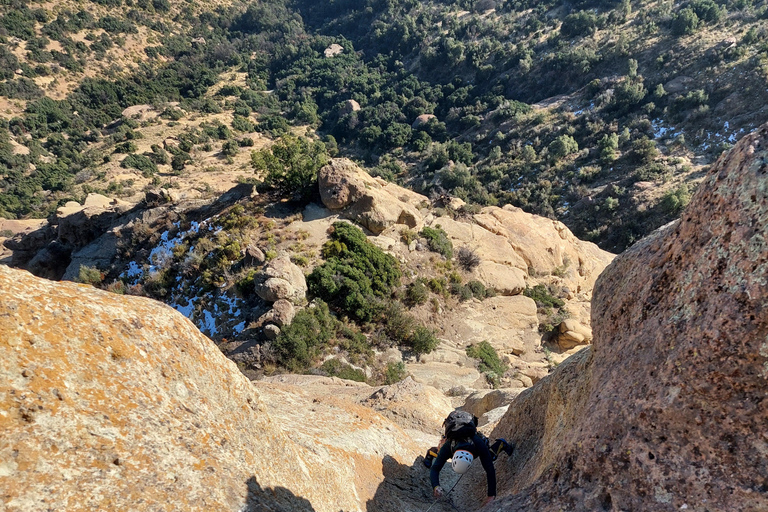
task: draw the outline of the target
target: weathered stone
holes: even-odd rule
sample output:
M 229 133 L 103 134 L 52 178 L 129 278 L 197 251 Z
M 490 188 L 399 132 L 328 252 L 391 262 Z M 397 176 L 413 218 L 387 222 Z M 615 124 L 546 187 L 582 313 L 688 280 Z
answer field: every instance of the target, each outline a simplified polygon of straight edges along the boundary
M 268 324 L 263 327 L 264 334 L 267 339 L 273 341 L 277 339 L 281 331 L 279 327 L 273 324 Z
M 282 327 L 290 324 L 295 316 L 295 308 L 287 299 L 279 299 L 274 302 L 271 310 L 264 314 L 259 320 L 260 323 L 273 323 L 279 327 Z
M 402 427 L 430 433 L 440 436 L 442 422 L 449 413 L 454 409 L 450 401 L 444 394 L 433 387 L 418 383 L 409 376 L 399 383 L 383 387 L 371 395 L 363 404 L 376 410 Z
M 436 116 L 432 114 L 421 114 L 413 121 L 412 126 L 413 129 L 416 129 L 426 124 L 431 120 L 436 118 Z
M 71 247 L 69 247 L 57 241 L 53 241 L 34 256 L 26 266 L 26 269 L 38 277 L 54 280 L 60 280 L 65 273 L 67 266 L 70 264 L 72 251 Z
M 489 261 L 481 261 L 474 271 L 475 277 L 487 287 L 495 289 L 498 294 L 508 296 L 520 294 L 526 288 L 525 276 L 525 272 L 519 268 L 509 266 Z
M 564 350 L 568 350 L 579 345 L 589 344 L 592 339 L 592 329 L 581 324 L 577 320 L 568 318 L 559 324 L 558 331 L 557 342 L 560 348 Z
M 444 336 L 460 341 L 462 347 L 484 341 L 489 342 L 501 355 L 510 354 L 520 355 L 534 351 L 541 345 L 541 337 L 538 331 L 538 321 L 536 304 L 533 300 L 522 295 L 514 296 L 497 296 L 475 302 L 466 302 L 457 307 L 454 313 L 439 318 Z
M 344 49 L 341 45 L 334 43 L 327 47 L 324 51 L 324 55 L 327 59 L 343 53 Z
M 283 298 L 297 304 L 305 301 L 307 288 L 305 277 L 300 267 L 291 262 L 287 255 L 282 255 L 269 262 L 256 279 L 255 290 L 258 296 L 269 302 L 275 302 Z
M 266 260 L 265 255 L 262 250 L 255 246 L 250 245 L 246 248 L 243 263 L 246 266 L 260 266 L 264 264 Z
M 402 224 L 411 228 L 416 228 L 421 218 L 415 205 L 427 198 L 370 176 L 348 159 L 335 159 L 330 163 L 319 170 L 318 177 L 320 195 L 324 205 L 331 210 L 343 210 L 343 215 L 359 223 L 375 234 L 379 234 L 387 228 L 396 224 Z
M 360 111 L 361 107 L 359 103 L 352 99 L 348 99 L 344 104 L 340 110 L 340 115 L 342 116 L 350 114 L 350 113 Z
M 509 496 L 497 501 L 504 510 L 539 510 L 713 510 L 748 511 L 768 509 L 768 495 L 761 491 L 768 477 L 765 461 L 766 443 L 760 436 L 768 422 L 765 393 L 768 376 L 768 288 L 765 284 L 768 273 L 768 175 L 763 171 L 768 154 L 768 125 L 747 136 L 715 163 L 679 220 L 661 229 L 617 257 L 597 281 L 593 302 L 594 344 L 561 364 L 553 373 L 516 399 L 494 432 L 518 442 L 514 463 L 499 468 L 499 477 L 512 483 Z
M 504 415 L 508 410 L 510 406 L 506 405 L 491 410 L 485 413 L 479 417 L 478 427 L 483 427 L 492 428 L 486 426 L 492 425 L 498 422 Z
M 478 390 L 469 395 L 461 409 L 469 412 L 475 416 L 480 417 L 489 411 L 505 406 L 509 405 L 515 397 L 519 395 L 522 390 L 518 389 L 497 389 L 493 390 Z
M 395 510 L 386 506 L 394 493 L 382 484 L 384 478 L 401 478 L 422 450 L 396 424 L 336 393 L 311 396 L 302 388 L 272 383 L 250 383 L 191 322 L 172 309 L 149 299 L 108 293 L 88 286 L 37 279 L 28 273 L 0 266 L 0 365 L 0 486 L 7 512 L 34 510 L 313 510 L 321 512 L 344 510 Z
M 488 387 L 486 380 L 474 367 L 461 367 L 448 363 L 432 362 L 430 363 L 414 363 L 406 364 L 406 370 L 412 377 L 415 382 L 425 384 L 438 389 L 445 393 L 449 390 L 455 387 L 460 386 L 471 389 L 480 389 Z

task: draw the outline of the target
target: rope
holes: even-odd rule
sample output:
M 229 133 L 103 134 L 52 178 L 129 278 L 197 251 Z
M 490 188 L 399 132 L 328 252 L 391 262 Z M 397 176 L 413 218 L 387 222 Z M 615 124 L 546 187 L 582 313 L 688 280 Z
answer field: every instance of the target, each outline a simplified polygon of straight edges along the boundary
M 466 473 L 463 473 L 459 478 L 454 484 L 449 491 L 439 498 L 436 499 L 425 512 L 429 512 L 435 504 L 436 504 L 442 499 L 447 498 Z M 457 508 L 450 501 L 449 503 L 455 508 Z

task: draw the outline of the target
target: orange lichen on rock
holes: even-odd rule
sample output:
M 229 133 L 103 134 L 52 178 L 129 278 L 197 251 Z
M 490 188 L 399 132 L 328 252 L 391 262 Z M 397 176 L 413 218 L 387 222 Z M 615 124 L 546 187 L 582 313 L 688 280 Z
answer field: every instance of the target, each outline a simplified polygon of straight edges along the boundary
M 359 510 L 383 478 L 380 465 L 385 452 L 399 453 L 404 461 L 415 457 L 419 449 L 403 438 L 398 428 L 370 410 L 336 399 L 323 406 L 323 415 L 317 419 L 308 413 L 313 403 L 271 384 L 266 390 L 272 397 L 266 403 L 259 390 L 191 322 L 173 309 L 150 299 L 112 294 L 87 286 L 39 279 L 28 273 L 0 266 L 0 457 L 0 502 L 7 511 L 48 510 L 287 510 L 312 508 L 317 511 Z M 311 437 L 300 431 L 308 424 L 327 435 Z M 349 417 L 341 429 L 338 417 Z

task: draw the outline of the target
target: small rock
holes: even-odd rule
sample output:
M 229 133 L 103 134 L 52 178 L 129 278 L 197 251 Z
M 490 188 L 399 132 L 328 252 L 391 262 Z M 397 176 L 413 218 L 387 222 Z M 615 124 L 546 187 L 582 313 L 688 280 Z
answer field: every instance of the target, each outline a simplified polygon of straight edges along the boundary
M 276 339 L 279 335 L 281 331 L 279 327 L 273 324 L 267 324 L 264 328 L 264 333 L 267 339 L 272 341 Z
M 265 255 L 262 250 L 255 246 L 250 245 L 246 248 L 243 263 L 246 266 L 260 266 L 264 264 L 266 260 Z

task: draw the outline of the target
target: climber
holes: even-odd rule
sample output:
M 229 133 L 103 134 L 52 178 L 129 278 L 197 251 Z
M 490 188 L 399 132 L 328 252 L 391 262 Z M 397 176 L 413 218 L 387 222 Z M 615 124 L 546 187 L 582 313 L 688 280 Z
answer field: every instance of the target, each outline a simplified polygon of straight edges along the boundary
M 447 460 L 451 458 L 451 464 L 455 473 L 463 474 L 467 472 L 475 457 L 479 457 L 487 478 L 487 496 L 483 502 L 483 506 L 495 499 L 496 493 L 496 477 L 493 463 L 502 451 L 510 455 L 515 447 L 502 438 L 498 438 L 491 446 L 489 439 L 477 431 L 477 418 L 471 414 L 465 411 L 456 410 L 451 413 L 442 424 L 446 428 L 438 447 L 430 448 L 424 460 L 424 465 L 430 469 L 430 476 L 434 497 L 439 498 L 444 495 L 444 490 L 440 487 L 439 474 Z

